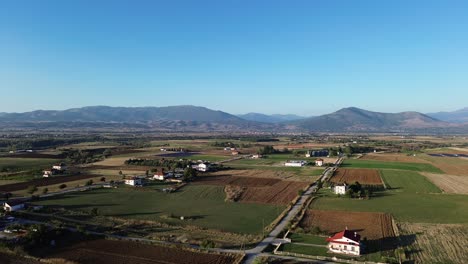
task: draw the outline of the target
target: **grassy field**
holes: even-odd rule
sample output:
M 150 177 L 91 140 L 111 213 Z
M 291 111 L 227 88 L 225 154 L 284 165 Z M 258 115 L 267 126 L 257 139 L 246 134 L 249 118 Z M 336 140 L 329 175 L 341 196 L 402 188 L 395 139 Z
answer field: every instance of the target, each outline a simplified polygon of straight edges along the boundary
M 11 171 L 18 171 L 33 170 L 40 169 L 38 170 L 44 169 L 52 165 L 58 161 L 55 159 L 28 158 L 1 158 L 0 161 L 0 172 Z
M 326 239 L 327 237 L 313 235 L 307 234 L 292 233 L 289 237 L 292 241 L 294 243 L 305 243 L 319 245 L 327 245 Z
M 408 171 L 382 170 L 381 172 L 382 178 L 388 188 L 396 191 L 400 190 L 405 193 L 441 193 L 440 189 L 425 177 L 416 172 Z
M 348 168 L 361 168 L 384 169 L 406 170 L 411 171 L 428 172 L 435 173 L 444 173 L 439 169 L 430 164 L 424 163 L 411 163 L 393 162 L 389 162 L 369 160 L 347 159 L 342 163 L 341 167 Z
M 439 189 L 420 174 L 413 172 L 405 172 L 390 170 L 384 170 L 382 173 L 384 181 L 393 189 L 375 193 L 375 197 L 368 200 L 364 200 L 344 198 L 338 198 L 328 190 L 321 189 L 320 193 L 321 197 L 311 204 L 311 208 L 315 209 L 326 210 L 361 211 L 366 212 L 385 212 L 390 213 L 399 221 L 426 223 L 468 223 L 468 196 L 464 195 L 457 195 L 441 194 Z
M 280 206 L 239 203 L 224 202 L 225 194 L 221 186 L 188 185 L 177 192 L 169 194 L 158 191 L 153 187 L 143 189 L 128 187 L 120 187 L 116 189 L 103 189 L 81 193 L 70 194 L 40 202 L 40 204 L 63 207 L 70 210 L 83 210 L 88 211 L 95 206 L 102 215 L 133 219 L 158 221 L 178 225 L 191 225 L 225 231 L 249 234 L 257 234 L 262 232 L 263 224 L 268 225 L 280 214 L 284 207 Z M 170 215 L 177 217 L 184 216 L 187 220 L 181 220 Z
M 313 256 L 332 256 L 331 254 L 327 254 L 328 249 L 325 247 L 309 246 L 293 244 L 283 244 L 280 249 L 280 251 L 283 251 L 295 253 L 308 255 Z

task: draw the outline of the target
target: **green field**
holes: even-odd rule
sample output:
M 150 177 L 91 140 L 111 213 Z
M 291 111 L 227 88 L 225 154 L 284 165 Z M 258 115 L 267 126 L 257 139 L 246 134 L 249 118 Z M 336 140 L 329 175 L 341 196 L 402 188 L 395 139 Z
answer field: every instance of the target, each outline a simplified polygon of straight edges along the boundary
M 327 254 L 328 249 L 325 247 L 309 246 L 293 244 L 284 244 L 280 247 L 280 251 L 292 252 L 293 253 L 308 255 L 313 256 L 332 256 L 331 254 Z
M 292 241 L 294 243 L 305 243 L 319 245 L 327 245 L 326 239 L 327 237 L 320 236 L 307 234 L 292 233 L 289 237 Z
M 405 171 L 383 170 L 382 175 L 384 180 L 392 189 L 375 193 L 375 197 L 368 200 L 364 200 L 344 198 L 337 197 L 328 190 L 321 189 L 320 193 L 321 197 L 317 199 L 311 204 L 311 208 L 323 210 L 362 211 L 371 212 L 385 212 L 390 213 L 399 221 L 427 223 L 468 223 L 468 196 L 464 195 L 458 195 L 442 194 L 438 188 L 431 183 L 423 176 L 415 172 Z
M 441 170 L 435 167 L 430 164 L 422 163 L 412 163 L 390 162 L 377 161 L 367 160 L 349 159 L 345 159 L 340 167 L 347 168 L 361 168 L 384 169 L 388 169 L 403 170 L 423 172 L 439 173 L 443 173 Z
M 274 171 L 291 172 L 295 174 L 297 176 L 318 176 L 322 174 L 324 170 L 323 168 L 317 167 L 291 167 L 277 166 L 257 165 L 253 165 L 237 164 L 233 162 L 228 162 L 230 163 L 224 163 L 225 167 L 230 167 L 236 169 L 240 169 L 263 170 L 270 170 Z
M 106 189 L 70 194 L 42 201 L 38 204 L 63 207 L 70 210 L 81 210 L 88 211 L 94 207 L 98 208 L 101 215 L 119 217 L 132 219 L 151 220 L 178 225 L 193 225 L 205 228 L 210 228 L 225 231 L 249 234 L 258 234 L 262 232 L 263 224 L 268 225 L 281 213 L 284 207 L 280 206 L 240 203 L 224 202 L 225 195 L 222 187 L 216 186 L 187 185 L 177 192 L 169 194 L 158 191 L 153 187 L 142 189 L 122 186 L 116 189 Z M 193 219 L 185 220 L 179 220 L 180 216 Z
M 44 169 L 51 166 L 58 161 L 55 159 L 28 158 L 0 158 L 0 172 L 16 171 L 35 170 L 39 170 Z

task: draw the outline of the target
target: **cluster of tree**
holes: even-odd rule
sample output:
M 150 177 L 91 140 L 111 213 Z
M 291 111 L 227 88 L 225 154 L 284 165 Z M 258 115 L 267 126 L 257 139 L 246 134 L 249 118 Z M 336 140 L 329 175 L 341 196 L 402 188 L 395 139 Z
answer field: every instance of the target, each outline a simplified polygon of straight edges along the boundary
M 154 160 L 148 159 L 130 159 L 125 161 L 126 166 L 127 165 L 147 166 L 160 167 L 166 167 L 170 169 L 177 168 L 184 168 L 192 164 L 190 160 L 182 159 L 184 160 L 161 159 Z
M 68 149 L 63 152 L 66 158 L 66 161 L 71 164 L 83 164 L 96 162 L 102 160 L 106 157 L 110 155 L 111 155 L 111 151 L 107 149 L 103 149 L 99 151 L 93 150 L 84 150 L 72 149 Z
M 259 149 L 258 153 L 262 155 L 266 155 L 271 154 L 279 153 L 280 151 L 276 149 L 272 146 L 271 145 L 268 145 L 264 146 L 265 147 Z
M 349 198 L 362 198 L 369 199 L 372 195 L 372 190 L 373 189 L 362 186 L 359 182 L 356 181 L 355 183 L 350 185 L 346 194 Z
M 194 180 L 197 176 L 197 170 L 193 169 L 190 165 L 189 167 L 185 168 L 183 176 L 183 180 L 185 181 L 189 181 Z
M 233 148 L 237 147 L 237 145 L 229 141 L 224 141 L 220 142 L 216 141 L 210 145 L 213 145 L 211 146 L 218 147 L 235 147 Z

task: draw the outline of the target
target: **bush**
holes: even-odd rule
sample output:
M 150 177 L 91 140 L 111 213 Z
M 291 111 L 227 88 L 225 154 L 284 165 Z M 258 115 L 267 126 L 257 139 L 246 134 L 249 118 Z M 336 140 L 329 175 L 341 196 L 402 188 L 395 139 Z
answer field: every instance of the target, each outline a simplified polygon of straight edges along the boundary
M 67 187 L 67 185 L 66 184 L 62 184 L 58 187 L 61 189 L 63 189 Z
M 85 186 L 89 186 L 93 184 L 93 180 L 88 180 L 85 184 Z
M 101 182 L 105 182 L 106 180 L 106 178 L 105 177 L 101 177 L 100 180 Z
M 31 186 L 28 186 L 27 191 L 27 193 L 32 194 L 38 190 L 39 189 L 35 186 L 33 185 L 29 185 Z

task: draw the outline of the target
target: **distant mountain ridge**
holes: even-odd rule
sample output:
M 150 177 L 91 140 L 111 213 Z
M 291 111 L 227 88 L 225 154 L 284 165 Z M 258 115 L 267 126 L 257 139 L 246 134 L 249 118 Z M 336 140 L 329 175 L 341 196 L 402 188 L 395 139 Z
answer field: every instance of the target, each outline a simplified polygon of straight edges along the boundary
M 305 119 L 306 117 L 296 115 L 292 114 L 275 114 L 269 115 L 258 113 L 246 113 L 248 114 L 236 115 L 239 117 L 246 120 L 258 122 L 271 123 L 277 123 L 302 119 Z
M 428 113 L 427 115 L 440 120 L 449 122 L 464 123 L 468 123 L 468 107 L 465 107 L 465 108 L 458 110 L 450 112 L 444 112 Z
M 323 131 L 362 132 L 402 131 L 421 130 L 433 128 L 440 128 L 449 127 L 452 125 L 447 123 L 417 112 L 386 113 L 374 112 L 361 109 L 354 107 L 347 107 L 339 110 L 333 113 L 311 118 L 289 122 L 290 125 L 294 125 L 300 128 L 310 131 Z
M 63 110 L 40 110 L 22 113 L 0 113 L 0 130 L 29 129 L 67 129 L 72 130 L 89 128 L 96 131 L 120 129 L 130 131 L 205 132 L 215 131 L 248 133 L 254 131 L 274 133 L 307 132 L 371 132 L 394 132 L 437 133 L 468 133 L 468 124 L 459 124 L 442 121 L 430 116 L 416 112 L 386 113 L 374 112 L 354 107 L 343 108 L 333 113 L 318 116 L 299 119 L 299 116 L 287 115 L 265 115 L 254 113 L 237 116 L 221 111 L 212 110 L 205 107 L 185 105 L 181 106 L 155 107 L 123 107 L 93 106 Z M 291 118 L 295 120 L 278 121 Z

